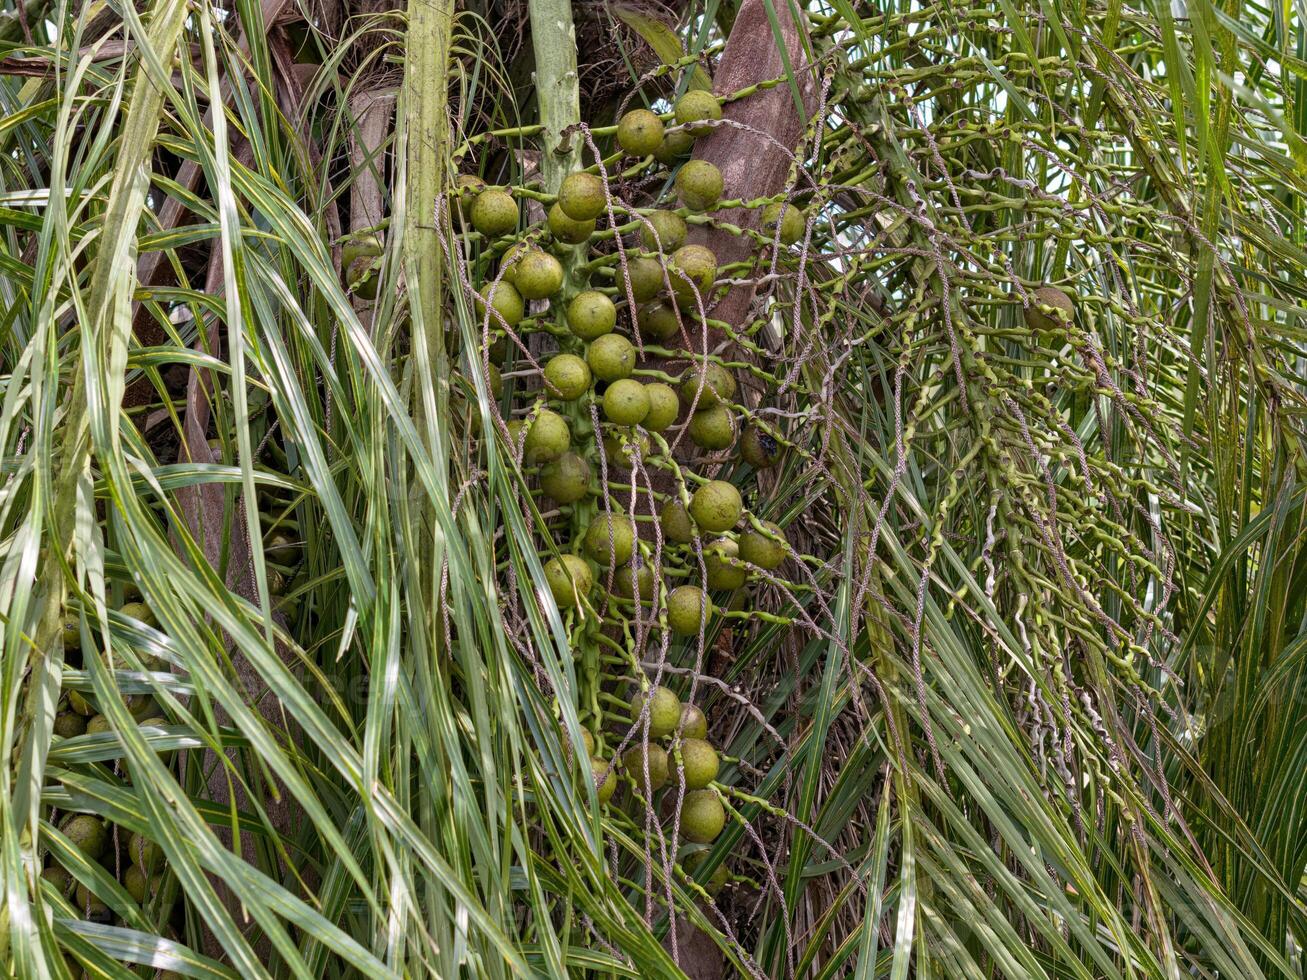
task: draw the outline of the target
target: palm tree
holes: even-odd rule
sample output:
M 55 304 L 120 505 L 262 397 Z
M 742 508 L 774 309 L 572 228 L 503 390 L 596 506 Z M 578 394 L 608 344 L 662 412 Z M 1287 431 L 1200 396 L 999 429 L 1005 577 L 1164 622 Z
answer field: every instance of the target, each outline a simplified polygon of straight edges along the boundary
M 0 15 L 0 259 L 2 744 L 0 958 L 17 977 L 751 976 L 756 977 L 1299 977 L 1307 941 L 1307 519 L 1305 497 L 1307 34 L 1298 7 L 830 2 L 269 4 L 70 5 L 28 0 Z M 667 385 L 682 428 L 617 402 L 632 377 L 650 405 Z M 649 148 L 617 127 L 635 108 L 660 116 Z M 532 299 L 523 253 L 561 278 Z M 585 381 L 569 401 L 556 379 L 579 362 Z M 584 467 L 581 494 L 559 490 L 570 466 Z

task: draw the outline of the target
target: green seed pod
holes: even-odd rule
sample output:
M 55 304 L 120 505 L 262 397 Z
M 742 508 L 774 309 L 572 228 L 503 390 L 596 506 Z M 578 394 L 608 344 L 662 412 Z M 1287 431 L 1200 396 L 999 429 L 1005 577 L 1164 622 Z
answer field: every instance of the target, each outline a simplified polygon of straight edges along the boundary
M 680 727 L 680 731 L 683 738 L 693 738 L 704 739 L 707 735 L 707 721 L 704 712 L 696 705 L 685 702 L 682 706 L 682 713 Z
M 614 593 L 623 598 L 645 602 L 651 601 L 654 593 L 654 583 L 652 571 L 648 566 L 642 563 L 636 564 L 638 555 L 633 560 L 615 571 L 613 585 Z
M 87 725 L 87 720 L 84 716 L 72 711 L 57 713 L 53 726 L 53 733 L 63 738 L 75 737 L 85 733 Z
M 681 766 L 677 768 L 678 777 L 683 777 L 687 790 L 699 790 L 710 785 L 717 777 L 720 767 L 720 758 L 712 745 L 705 740 L 697 738 L 683 738 L 680 745 Z
M 629 378 L 619 380 L 609 385 L 603 396 L 603 409 L 607 420 L 617 425 L 632 426 L 642 424 L 649 413 L 649 398 L 644 385 L 637 381 Z
M 710 897 L 716 897 L 730 881 L 731 876 L 724 863 L 718 865 L 714 870 L 707 881 L 700 883 L 704 890 Z M 683 866 L 687 875 L 697 878 L 696 871 L 706 858 L 709 851 L 703 850 L 693 852 L 686 856 L 683 862 Z
M 584 538 L 585 552 L 602 567 L 626 564 L 631 558 L 636 542 L 635 528 L 630 518 L 620 514 L 599 514 L 589 526 Z
M 676 309 L 668 302 L 658 300 L 640 307 L 637 313 L 637 320 L 642 336 L 648 339 L 661 342 L 669 339 L 676 335 L 681 328 L 680 319 Z
M 598 803 L 603 806 L 610 801 L 617 788 L 617 780 L 615 771 L 611 769 L 608 760 L 596 759 L 591 759 L 590 766 L 592 777 Z
M 802 238 L 806 229 L 806 220 L 804 212 L 795 205 L 776 202 L 767 205 L 763 210 L 762 223 L 763 232 L 769 237 L 775 238 L 779 229 L 779 240 L 782 245 L 791 245 Z
M 685 220 L 674 212 L 663 210 L 655 210 L 645 216 L 641 224 L 641 242 L 647 251 L 655 253 L 660 251 L 670 256 L 685 244 L 688 230 Z
M 722 109 L 716 98 L 709 92 L 699 89 L 688 91 L 677 100 L 674 106 L 674 112 L 677 124 L 684 126 L 694 136 L 700 136 L 711 132 L 713 126 L 692 124 L 722 119 Z
M 138 905 L 143 905 L 157 893 L 161 881 L 160 877 L 148 875 L 139 865 L 131 864 L 124 873 L 122 882 L 125 889 Z
M 739 557 L 744 561 L 767 570 L 774 570 L 784 562 L 788 552 L 788 547 L 783 530 L 776 524 L 769 522 L 762 523 L 771 536 L 752 528 L 746 530 L 739 536 Z
M 755 469 L 761 470 L 773 466 L 779 461 L 781 454 L 781 446 L 774 437 L 756 426 L 751 425 L 746 427 L 740 441 L 740 455 L 743 460 Z
M 576 221 L 593 221 L 606 212 L 607 205 L 603 180 L 598 176 L 585 172 L 577 172 L 568 175 L 561 183 L 557 202 L 567 216 Z
M 717 274 L 716 256 L 710 249 L 700 245 L 686 245 L 676 251 L 670 262 L 669 275 L 674 295 L 679 306 L 688 309 L 696 309 L 701 298 L 705 304 Z
M 530 463 L 546 463 L 559 457 L 570 448 L 570 428 L 565 418 L 554 412 L 546 409 L 541 411 L 531 423 L 525 441 L 525 460 Z
M 651 444 L 647 436 L 629 428 L 613 426 L 604 436 L 603 441 L 604 451 L 609 468 L 630 469 L 637 451 L 640 459 L 648 459 Z
M 643 795 L 647 797 L 660 789 L 667 783 L 669 776 L 669 760 L 667 751 L 657 744 L 643 743 L 630 747 L 622 756 L 623 767 L 627 774 L 633 779 Z M 645 778 L 646 764 L 648 772 L 647 784 Z
M 662 143 L 654 153 L 655 159 L 667 166 L 671 166 L 690 152 L 694 142 L 694 136 L 687 131 L 682 129 L 665 131 Z
M 61 832 L 80 850 L 92 860 L 98 860 L 104 853 L 109 840 L 108 831 L 103 821 L 91 814 L 70 814 L 60 825 Z
M 733 484 L 719 480 L 713 480 L 696 490 L 690 504 L 690 513 L 698 527 L 709 532 L 718 533 L 728 530 L 737 523 L 743 511 L 742 499 L 738 490 Z
M 519 211 L 517 203 L 509 192 L 496 189 L 489 189 L 478 194 L 472 206 L 471 213 L 472 224 L 476 231 L 488 238 L 496 238 L 517 229 L 519 217 Z
M 706 211 L 714 207 L 722 197 L 724 186 L 724 179 L 719 169 L 711 163 L 703 160 L 689 160 L 681 167 L 675 179 L 675 184 L 679 198 L 691 210 L 701 212 Z
M 590 466 L 582 456 L 572 452 L 566 452 L 557 459 L 548 463 L 541 469 L 540 484 L 543 491 L 556 502 L 562 504 L 572 503 L 583 498 L 590 491 L 591 475 Z
M 157 626 L 157 620 L 149 606 L 142 602 L 126 602 L 119 610 L 120 615 L 148 626 Z
M 735 436 L 734 415 L 725 405 L 716 404 L 700 410 L 692 416 L 688 425 L 688 433 L 692 441 L 698 446 L 707 450 L 725 450 L 733 444 Z
M 725 809 L 716 793 L 710 789 L 699 789 L 686 794 L 681 815 L 681 829 L 687 839 L 695 843 L 710 844 L 724 829 L 726 817 Z
M 545 566 L 544 570 L 547 583 L 553 597 L 560 610 L 578 607 L 593 588 L 593 576 L 590 568 L 583 558 L 570 554 L 565 554 L 559 557 L 551 559 Z
M 732 560 L 738 561 L 739 547 L 735 541 L 728 538 L 717 538 L 704 549 L 705 580 L 708 588 L 719 591 L 729 591 L 739 588 L 745 583 L 747 576 L 746 570 Z
M 673 732 L 680 718 L 681 708 L 679 699 L 675 692 L 664 686 L 659 686 L 648 690 L 636 691 L 631 700 L 630 706 L 632 721 L 639 722 L 647 702 L 649 706 L 648 713 L 648 738 L 651 742 L 660 740 Z M 638 730 L 643 731 L 643 725 Z
M 608 333 L 592 341 L 587 350 L 586 359 L 594 376 L 600 380 L 611 382 L 629 377 L 634 369 L 636 361 L 636 350 L 629 340 L 617 333 Z
M 544 377 L 548 393 L 565 401 L 574 401 L 586 393 L 592 385 L 592 375 L 589 367 L 582 358 L 573 354 L 564 353 L 553 356 L 544 366 Z
M 667 501 L 660 510 L 659 521 L 665 539 L 675 544 L 688 544 L 692 542 L 694 537 L 694 526 L 688 511 L 684 504 L 677 498 L 672 498 Z
M 733 373 L 728 369 L 713 361 L 708 361 L 689 369 L 681 386 L 681 396 L 687 405 L 696 405 L 696 411 L 700 411 L 723 402 L 729 402 L 734 398 L 737 388 Z
M 643 256 L 628 260 L 625 272 L 629 278 L 631 291 L 637 303 L 642 303 L 656 297 L 663 287 L 663 272 L 661 264 L 654 258 Z M 617 285 L 623 296 L 626 292 L 625 283 L 619 270 Z
M 495 285 L 493 281 L 481 287 L 481 291 L 477 295 L 477 315 L 485 315 L 485 304 L 489 302 L 493 312 L 490 316 L 490 327 L 516 327 L 527 312 L 527 305 L 521 299 L 521 295 L 516 287 L 509 282 L 502 281 Z M 498 322 L 502 315 L 503 323 Z
M 612 332 L 616 322 L 616 308 L 612 301 L 603 293 L 587 289 L 575 295 L 567 306 L 566 317 L 569 328 L 574 335 L 583 341 L 592 341 Z
M 649 408 L 642 424 L 647 429 L 654 432 L 661 432 L 667 429 L 676 421 L 680 407 L 679 400 L 674 389 L 660 381 L 643 385 L 649 404 Z
M 127 851 L 129 859 L 132 863 L 139 866 L 148 872 L 158 871 L 162 866 L 164 861 L 164 854 L 162 848 L 155 842 L 138 833 L 132 833 L 129 838 L 127 844 Z
M 1035 290 L 1030 298 L 1030 304 L 1022 311 L 1027 328 L 1039 333 L 1048 333 L 1065 329 L 1074 319 L 1075 313 L 1074 303 L 1068 294 L 1054 286 L 1044 285 Z M 1050 308 L 1051 312 L 1044 312 L 1044 307 Z
M 633 157 L 643 157 L 654 153 L 662 144 L 664 133 L 664 125 L 658 115 L 646 109 L 636 109 L 625 113 L 619 122 L 616 135 L 617 142 L 624 152 Z
M 589 240 L 595 229 L 597 223 L 594 219 L 583 221 L 574 220 L 565 213 L 559 204 L 555 203 L 550 207 L 547 217 L 547 223 L 554 240 L 570 245 L 580 245 Z
M 698 636 L 702 624 L 705 628 L 712 611 L 712 605 L 706 593 L 699 586 L 683 585 L 672 590 L 667 596 L 667 623 L 672 632 L 684 636 Z M 673 722 L 673 728 L 678 720 L 679 716 Z
M 558 260 L 545 252 L 533 249 L 525 253 L 515 264 L 514 282 L 521 296 L 530 300 L 546 299 L 556 293 L 562 286 L 564 275 L 562 267 Z

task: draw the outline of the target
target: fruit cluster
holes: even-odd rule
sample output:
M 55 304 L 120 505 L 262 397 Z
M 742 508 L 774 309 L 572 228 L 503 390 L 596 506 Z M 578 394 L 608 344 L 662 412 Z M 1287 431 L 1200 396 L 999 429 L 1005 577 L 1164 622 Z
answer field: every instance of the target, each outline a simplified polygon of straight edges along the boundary
M 467 357 L 467 372 L 481 372 L 504 417 L 499 439 L 531 482 L 541 519 L 540 556 L 547 588 L 568 629 L 583 681 L 579 706 L 589 773 L 609 819 L 629 818 L 633 805 L 658 814 L 663 831 L 689 841 L 680 865 L 690 877 L 728 821 L 727 787 L 717 781 L 724 761 L 709 738 L 708 718 L 695 704 L 682 702 L 649 652 L 672 644 L 687 663 L 675 675 L 694 677 L 707 643 L 731 620 L 756 616 L 744 593 L 751 580 L 771 578 L 792 553 L 784 529 L 749 512 L 755 474 L 779 463 L 785 441 L 755 396 L 775 380 L 754 360 L 729 360 L 727 355 L 758 352 L 733 325 L 711 319 L 719 298 L 750 276 L 760 255 L 771 265 L 798 260 L 789 249 L 808 229 L 805 211 L 787 199 L 755 201 L 757 232 L 713 220 L 712 211 L 743 204 L 723 201 L 723 176 L 713 163 L 684 157 L 722 118 L 720 102 L 706 91 L 689 91 L 663 117 L 645 108 L 628 112 L 610 130 L 594 130 L 591 139 L 614 138 L 611 156 L 564 176 L 553 195 L 531 187 L 487 186 L 479 177 L 463 175 L 452 192 L 451 209 L 467 251 L 470 295 L 481 329 L 480 357 Z M 750 260 L 722 268 L 709 243 L 721 232 L 751 237 Z M 714 895 L 730 876 L 720 863 L 696 882 Z M 758 382 L 745 397 L 737 376 L 745 371 Z M 541 219 L 522 227 L 537 201 Z

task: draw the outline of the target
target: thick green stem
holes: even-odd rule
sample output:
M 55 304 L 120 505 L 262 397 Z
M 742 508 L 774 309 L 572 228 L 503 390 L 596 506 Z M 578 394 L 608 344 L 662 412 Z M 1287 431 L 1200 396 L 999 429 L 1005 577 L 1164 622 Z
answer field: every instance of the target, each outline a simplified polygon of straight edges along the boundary
M 557 153 L 561 131 L 580 120 L 579 89 L 574 27 L 570 0 L 529 0 L 529 13 L 536 69 L 535 75 L 539 120 L 544 129 L 542 172 L 546 190 L 555 193 L 564 177 L 575 168 L 580 158 L 580 141 L 570 139 L 566 153 Z

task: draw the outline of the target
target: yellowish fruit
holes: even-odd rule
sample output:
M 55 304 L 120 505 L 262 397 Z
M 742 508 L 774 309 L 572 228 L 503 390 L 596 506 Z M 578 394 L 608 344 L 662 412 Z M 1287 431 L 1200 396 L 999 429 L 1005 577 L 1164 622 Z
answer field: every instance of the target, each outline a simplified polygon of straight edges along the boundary
M 722 119 L 722 109 L 716 98 L 709 92 L 699 89 L 686 91 L 675 103 L 674 112 L 677 124 L 684 126 L 694 136 L 704 135 L 712 131 L 712 126 L 703 123 Z
M 616 309 L 611 299 L 601 292 L 589 290 L 576 294 L 568 304 L 566 312 L 568 327 L 575 336 L 582 340 L 592 341 L 612 332 L 616 322 Z
M 567 175 L 560 186 L 557 203 L 568 217 L 576 221 L 591 221 L 596 219 L 607 210 L 604 183 L 600 177 L 586 172 L 577 172 Z
M 675 308 L 667 302 L 660 300 L 641 306 L 636 317 L 642 337 L 647 341 L 651 340 L 661 342 L 669 339 L 676 335 L 681 328 L 681 321 Z
M 775 570 L 783 563 L 788 551 L 788 544 L 783 530 L 776 524 L 769 522 L 762 522 L 767 534 L 751 527 L 740 534 L 738 547 L 741 560 L 767 570 Z
M 729 591 L 741 587 L 747 579 L 747 571 L 738 564 L 739 546 L 736 542 L 728 538 L 717 538 L 704 549 L 704 559 L 706 574 L 705 582 L 710 589 L 720 591 Z
M 654 432 L 664 431 L 676 421 L 680 407 L 679 399 L 674 389 L 660 381 L 643 385 L 649 404 L 649 408 L 642 424 L 647 429 Z
M 562 266 L 556 258 L 540 250 L 529 250 L 515 263 L 514 282 L 521 296 L 530 300 L 546 299 L 556 293 L 562 286 L 564 276 Z
M 776 465 L 781 455 L 781 445 L 773 436 L 755 425 L 749 425 L 745 430 L 740 440 L 740 455 L 743 460 L 755 469 L 761 470 Z
M 698 527 L 709 532 L 718 533 L 728 530 L 737 523 L 743 511 L 742 499 L 738 490 L 733 484 L 719 480 L 713 480 L 697 489 L 692 498 L 690 506 L 690 513 Z
M 651 252 L 661 252 L 670 255 L 685 244 L 688 229 L 685 220 L 674 212 L 663 210 L 656 210 L 644 216 L 641 226 L 641 240 L 645 249 Z
M 647 109 L 636 109 L 625 113 L 618 124 L 616 138 L 618 144 L 624 152 L 633 157 L 643 157 L 654 153 L 662 144 L 664 133 L 664 125 L 659 116 Z
M 695 738 L 702 739 L 707 737 L 707 720 L 703 711 L 696 705 L 689 703 L 684 703 L 682 707 L 681 726 L 680 731 L 683 738 Z
M 647 704 L 648 716 L 648 727 L 647 736 L 650 741 L 656 741 L 666 737 L 674 731 L 680 718 L 681 708 L 679 699 L 675 693 L 665 686 L 658 686 L 648 690 L 639 691 L 632 697 L 630 706 L 632 719 L 639 724 L 639 731 L 643 731 L 643 716 Z
M 539 412 L 527 432 L 525 443 L 525 459 L 532 463 L 545 463 L 561 457 L 570 448 L 570 428 L 566 420 L 560 415 L 550 410 L 546 409 Z
M 708 786 L 716 779 L 720 766 L 720 760 L 718 754 L 711 744 L 704 739 L 694 738 L 683 738 L 679 747 L 681 765 L 675 769 L 679 777 L 683 777 L 686 788 L 690 790 L 698 790 Z
M 670 166 L 688 154 L 693 145 L 695 137 L 685 129 L 677 129 L 665 131 L 664 138 L 658 149 L 654 151 L 654 157 L 661 163 Z
M 626 274 L 630 281 L 631 291 L 637 304 L 653 299 L 660 292 L 664 284 L 663 268 L 656 258 L 641 256 L 627 259 Z M 619 271 L 618 287 L 621 295 L 626 296 L 625 280 L 622 279 Z
M 706 303 L 717 274 L 716 255 L 705 246 L 692 244 L 683 246 L 674 253 L 669 264 L 669 277 L 676 302 L 684 309 L 697 310 L 700 302 Z
M 616 772 L 611 768 L 608 760 L 593 758 L 590 761 L 590 769 L 598 803 L 602 805 L 607 804 L 615 793 L 617 786 Z
M 603 396 L 603 410 L 607 420 L 617 425 L 632 426 L 642 424 L 650 411 L 649 398 L 644 385 L 633 379 L 628 378 L 619 380 L 609 385 Z
M 547 392 L 551 395 L 566 401 L 575 401 L 588 391 L 592 383 L 591 371 L 585 360 L 575 354 L 561 353 L 551 358 L 545 365 L 543 373 Z
M 543 491 L 556 502 L 562 504 L 572 503 L 583 498 L 590 490 L 591 470 L 587 461 L 581 456 L 573 452 L 568 452 L 546 464 L 540 471 L 540 484 Z
M 667 501 L 660 510 L 659 520 L 663 535 L 665 539 L 675 544 L 690 544 L 694 537 L 694 526 L 686 506 L 677 498 L 672 498 Z
M 589 566 L 581 556 L 566 554 L 548 561 L 544 569 L 547 582 L 554 599 L 560 609 L 577 608 L 593 588 L 593 577 Z
M 613 382 L 630 376 L 635 367 L 637 352 L 629 340 L 617 333 L 608 333 L 592 341 L 587 349 L 586 360 L 594 376 L 599 379 L 608 382 Z
M 683 585 L 672 590 L 667 597 L 667 618 L 668 626 L 674 633 L 684 636 L 698 636 L 701 627 L 706 627 L 707 621 L 712 611 L 712 605 L 706 593 L 699 586 Z
M 624 514 L 599 514 L 589 526 L 584 537 L 585 552 L 601 566 L 622 565 L 630 560 L 635 546 L 636 536 L 635 524 Z
M 477 232 L 489 238 L 498 237 L 516 229 L 519 218 L 518 205 L 510 193 L 497 189 L 488 189 L 478 194 L 471 208 L 471 222 Z
M 719 169 L 711 163 L 703 160 L 690 160 L 681 167 L 674 182 L 680 199 L 687 207 L 694 211 L 706 211 L 714 207 L 721 198 L 724 190 L 724 179 Z
M 733 413 L 724 405 L 715 404 L 698 410 L 691 418 L 687 430 L 692 441 L 699 447 L 709 450 L 725 450 L 733 444 L 735 436 L 735 426 Z
M 554 239 L 565 244 L 576 245 L 585 243 L 595 231 L 596 223 L 595 219 L 580 221 L 569 217 L 558 202 L 551 206 L 547 216 L 547 224 Z
M 806 218 L 804 212 L 795 204 L 784 202 L 773 202 L 763 209 L 762 226 L 764 234 L 773 239 L 779 234 L 779 242 L 784 245 L 791 245 L 802 238 L 806 229 Z
M 667 751 L 657 744 L 642 743 L 628 749 L 622 756 L 623 767 L 645 796 L 660 789 L 667 783 L 669 776 L 669 760 Z M 648 774 L 647 783 L 645 778 L 646 766 Z
M 699 789 L 686 794 L 681 814 L 681 829 L 685 837 L 692 842 L 703 844 L 712 843 L 724 828 L 726 817 L 725 810 L 716 792 L 710 789 Z

